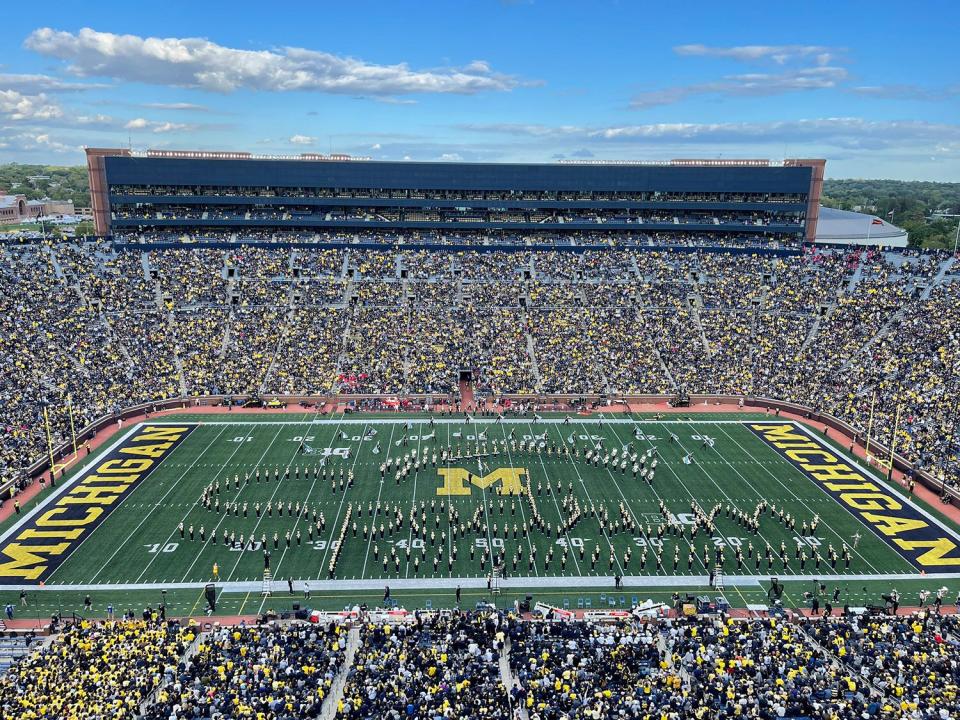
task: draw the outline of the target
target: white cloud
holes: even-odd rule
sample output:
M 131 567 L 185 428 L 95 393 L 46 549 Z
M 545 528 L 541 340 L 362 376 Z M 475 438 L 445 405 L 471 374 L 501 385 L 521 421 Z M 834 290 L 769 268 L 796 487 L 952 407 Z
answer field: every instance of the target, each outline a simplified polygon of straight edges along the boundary
M 141 117 L 133 119 L 126 123 L 124 128 L 128 130 L 149 130 L 154 133 L 160 134 L 164 133 L 191 130 L 197 129 L 198 126 L 184 123 L 175 123 L 167 121 L 152 121 Z
M 835 60 L 838 54 L 842 53 L 843 49 L 814 45 L 756 45 L 725 47 L 708 46 L 701 44 L 688 44 L 674 47 L 674 53 L 683 56 L 698 56 L 728 58 L 744 62 L 754 62 L 770 60 L 778 64 L 784 64 L 792 61 L 813 59 L 818 65 L 826 65 Z
M 909 120 L 903 121 L 876 121 L 854 117 L 837 117 L 765 122 L 677 123 L 658 123 L 600 127 L 505 124 L 478 124 L 456 126 L 461 129 L 477 132 L 550 140 L 567 140 L 571 138 L 605 144 L 611 142 L 659 144 L 670 143 L 687 145 L 696 144 L 742 144 L 779 146 L 783 143 L 818 143 L 835 147 L 863 149 L 960 141 L 960 125 Z
M 22 121 L 45 121 L 59 118 L 63 116 L 63 110 L 54 102 L 50 100 L 42 93 L 34 95 L 26 95 L 14 90 L 0 90 L 0 116 L 7 120 Z
M 630 107 L 636 109 L 645 109 L 651 107 L 675 103 L 695 95 L 713 94 L 743 96 L 768 96 L 792 92 L 836 88 L 850 75 L 845 68 L 832 66 L 813 67 L 788 70 L 781 73 L 752 73 L 729 75 L 720 80 L 662 89 L 638 94 L 631 100 Z
M 369 98 L 375 101 L 386 104 L 399 105 L 413 105 L 417 104 L 417 101 L 409 98 L 399 98 L 388 96 L 384 96 L 380 97 L 375 97 Z
M 463 158 L 461 154 L 457 153 L 444 153 L 439 156 L 439 160 L 446 162 L 462 162 Z
M 48 92 L 60 92 L 81 91 L 106 87 L 106 85 L 101 84 L 68 82 L 48 75 L 36 74 L 22 74 L 0 73 L 0 87 L 7 89 L 15 89 L 29 93 Z
M 458 129 L 480 132 L 537 137 L 559 137 L 567 135 L 584 135 L 589 131 L 587 127 L 566 125 L 562 126 L 551 126 L 538 124 L 492 123 L 490 124 L 463 124 L 454 126 Z
M 81 151 L 80 147 L 61 142 L 54 139 L 47 133 L 24 132 L 0 138 L 0 147 L 9 148 L 14 151 L 21 152 L 49 152 L 60 154 Z
M 381 148 L 381 144 L 379 143 L 375 143 L 369 148 L 372 150 L 380 150 Z
M 71 117 L 75 124 L 80 125 L 100 125 L 107 126 L 114 125 L 114 120 L 111 116 L 103 114 L 97 114 L 92 116 L 80 115 L 72 115 Z
M 42 27 L 31 33 L 23 44 L 42 55 L 66 60 L 70 72 L 80 77 L 108 77 L 144 83 L 196 88 L 226 93 L 241 89 L 272 91 L 305 91 L 381 95 L 420 93 L 470 93 L 511 90 L 522 83 L 516 78 L 494 72 L 483 61 L 475 61 L 463 68 L 446 68 L 430 70 L 413 70 L 405 63 L 381 65 L 319 51 L 290 47 L 274 50 L 252 51 L 222 46 L 202 38 L 161 38 L 121 35 L 84 28 L 75 34 Z
M 210 108 L 204 105 L 184 102 L 164 103 L 158 101 L 153 103 L 144 103 L 142 107 L 154 109 L 195 112 L 211 112 Z
M 315 137 L 299 134 L 295 134 L 288 139 L 291 144 L 302 145 L 313 145 L 316 141 Z
M 175 123 L 167 121 L 158 123 L 153 127 L 153 133 L 163 133 L 187 130 L 193 127 L 187 124 L 181 123 Z
M 888 84 L 884 85 L 864 85 L 847 88 L 847 92 L 865 97 L 884 99 L 933 101 L 940 100 L 960 94 L 960 85 L 955 85 L 944 87 L 926 87 L 910 84 Z
M 715 47 L 698 44 L 674 46 L 674 52 L 681 56 L 697 56 L 711 58 L 726 58 L 746 63 L 783 66 L 772 72 L 755 72 L 727 75 L 715 80 L 668 87 L 640 93 L 631 99 L 630 108 L 641 109 L 677 103 L 693 96 L 706 95 L 735 96 L 770 96 L 793 92 L 838 88 L 849 79 L 849 72 L 839 65 L 844 49 L 815 45 L 753 45 L 726 47 Z

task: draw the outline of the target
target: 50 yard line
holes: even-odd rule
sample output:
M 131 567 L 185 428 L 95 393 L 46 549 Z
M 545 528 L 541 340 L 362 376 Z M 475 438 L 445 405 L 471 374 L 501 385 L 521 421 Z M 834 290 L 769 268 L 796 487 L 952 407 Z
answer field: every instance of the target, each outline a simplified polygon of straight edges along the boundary
M 343 491 L 336 515 L 332 522 L 330 538 L 321 560 L 320 570 L 315 580 L 321 580 L 324 570 L 327 565 L 327 558 L 330 552 L 333 548 L 334 537 L 339 527 L 341 514 L 343 509 L 343 505 L 346 500 L 346 496 L 351 489 L 348 484 Z M 362 447 L 362 438 L 356 452 L 350 471 L 353 471 L 359 459 L 360 451 Z M 342 423 L 338 422 L 334 435 L 331 439 L 331 448 L 333 442 L 336 438 L 336 433 L 339 429 Z M 341 420 L 345 417 L 342 413 Z

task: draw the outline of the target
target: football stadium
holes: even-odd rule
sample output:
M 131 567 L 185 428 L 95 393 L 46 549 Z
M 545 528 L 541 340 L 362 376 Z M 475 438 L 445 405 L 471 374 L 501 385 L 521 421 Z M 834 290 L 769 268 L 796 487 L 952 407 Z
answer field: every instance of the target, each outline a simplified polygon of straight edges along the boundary
M 960 395 L 960 264 L 951 253 L 817 240 L 824 159 L 525 164 L 388 162 L 311 154 L 279 158 L 237 153 L 88 148 L 87 157 L 96 236 L 60 241 L 9 242 L 0 247 L 4 416 L 0 529 L 0 597 L 5 605 L 0 706 L 10 718 L 767 718 L 956 718 L 960 588 L 958 399 Z

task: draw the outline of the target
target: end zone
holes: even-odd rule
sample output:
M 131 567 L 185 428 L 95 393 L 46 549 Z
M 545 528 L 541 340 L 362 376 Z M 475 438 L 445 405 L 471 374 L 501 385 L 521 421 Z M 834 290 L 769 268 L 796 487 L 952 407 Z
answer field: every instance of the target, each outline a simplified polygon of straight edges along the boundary
M 147 423 L 136 426 L 119 439 L 93 463 L 61 486 L 57 493 L 52 494 L 0 537 L 0 585 L 21 582 L 25 580 L 42 582 L 59 566 L 186 437 L 197 424 L 161 425 Z

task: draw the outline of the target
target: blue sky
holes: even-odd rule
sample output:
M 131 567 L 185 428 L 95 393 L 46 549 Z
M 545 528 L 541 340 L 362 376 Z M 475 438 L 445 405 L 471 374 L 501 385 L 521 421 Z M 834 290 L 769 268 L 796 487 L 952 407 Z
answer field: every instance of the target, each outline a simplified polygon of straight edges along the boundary
M 688 2 L 674 3 L 521 0 L 315 3 L 138 2 L 46 3 L 42 12 L 18 11 L 5 16 L 5 51 L 0 59 L 0 161 L 81 164 L 83 146 L 243 150 L 270 155 L 333 151 L 384 159 L 553 162 L 561 159 L 658 160 L 680 157 L 826 157 L 828 176 L 960 181 L 960 64 L 955 55 L 960 7 L 956 2 Z

